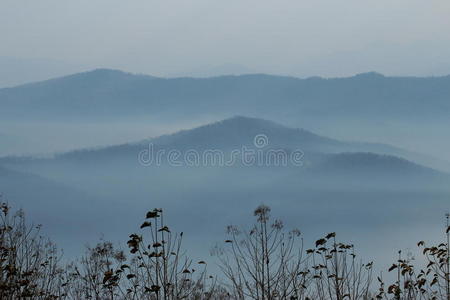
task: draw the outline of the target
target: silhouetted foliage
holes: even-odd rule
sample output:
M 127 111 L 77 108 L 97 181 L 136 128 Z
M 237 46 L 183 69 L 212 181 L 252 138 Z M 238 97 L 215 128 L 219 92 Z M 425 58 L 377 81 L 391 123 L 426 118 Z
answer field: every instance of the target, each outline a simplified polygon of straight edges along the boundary
M 248 298 L 257 299 L 272 299 L 279 298 L 286 299 L 297 296 L 301 292 L 304 279 L 300 274 L 304 271 L 303 250 L 303 243 L 300 237 L 300 230 L 285 231 L 282 221 L 278 220 L 270 223 L 270 207 L 261 205 L 254 212 L 258 222 L 249 230 L 240 229 L 235 226 L 228 226 L 227 232 L 231 239 L 225 241 L 227 249 L 216 249 L 215 253 L 219 258 L 222 271 L 228 280 L 227 284 L 233 297 L 240 299 Z
M 379 278 L 380 284 L 380 291 L 377 298 L 396 299 L 400 300 L 407 299 L 450 299 L 450 272 L 449 243 L 450 237 L 449 214 L 446 214 L 446 218 L 445 241 L 436 245 L 427 246 L 424 241 L 417 242 L 417 246 L 422 250 L 423 257 L 425 260 L 425 267 L 421 268 L 413 265 L 414 258 L 408 257 L 404 258 L 401 251 L 398 252 L 398 260 L 389 268 L 388 272 L 397 272 L 397 280 L 388 286 L 386 291 L 383 281 Z
M 15 212 L 11 210 L 7 203 L 2 203 L 0 217 L 0 299 L 57 299 L 65 297 L 65 283 L 63 279 L 63 270 L 59 264 L 61 255 L 57 250 L 56 246 L 48 240 L 40 235 L 40 226 L 33 226 L 26 223 L 23 211 L 20 210 Z
M 0 299 L 79 299 L 112 300 L 162 299 L 166 300 L 181 299 L 256 299 L 266 300 L 285 299 L 319 300 L 370 299 L 408 300 L 423 299 L 450 300 L 450 272 L 449 250 L 450 228 L 448 214 L 444 241 L 435 246 L 428 246 L 423 240 L 418 243 L 426 263 L 423 268 L 414 265 L 415 260 L 411 256 L 403 257 L 401 252 L 388 271 L 397 275 L 393 283 L 386 282 L 377 275 L 378 289 L 373 282 L 373 262 L 363 263 L 357 256 L 353 245 L 339 242 L 334 231 L 315 241 L 315 247 L 306 250 L 299 230 L 285 230 L 282 220 L 271 220 L 269 207 L 261 205 L 254 212 L 257 221 L 249 229 L 227 226 L 228 237 L 223 246 L 216 246 L 213 250 L 223 274 L 222 280 L 208 274 L 206 261 L 191 261 L 182 246 L 183 233 L 174 233 L 165 222 L 162 209 L 155 209 L 147 213 L 138 233 L 131 234 L 127 243 L 128 254 L 106 241 L 101 241 L 94 247 L 87 247 L 86 252 L 80 259 L 68 264 L 62 264 L 61 255 L 55 245 L 40 235 L 40 226 L 34 226 L 26 222 L 23 211 L 12 211 L 7 203 L 1 203 L 0 238 Z

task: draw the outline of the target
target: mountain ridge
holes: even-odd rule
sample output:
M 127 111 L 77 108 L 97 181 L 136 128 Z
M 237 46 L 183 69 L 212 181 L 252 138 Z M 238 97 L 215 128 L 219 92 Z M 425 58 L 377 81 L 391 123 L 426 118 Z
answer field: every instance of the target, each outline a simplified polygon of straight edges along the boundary
M 159 115 L 175 116 L 185 114 L 194 116 L 204 114 L 249 114 L 253 112 L 259 116 L 270 117 L 286 110 L 301 117 L 311 117 L 317 115 L 367 117 L 380 119 L 397 116 L 404 117 L 422 117 L 432 114 L 437 117 L 450 111 L 450 104 L 447 100 L 450 95 L 450 76 L 436 77 L 388 77 L 375 73 L 366 73 L 344 78 L 310 78 L 302 79 L 294 77 L 257 74 L 203 78 L 165 78 L 127 73 L 117 70 L 100 69 L 81 73 L 17 87 L 0 89 L 0 116 L 6 119 L 34 118 L 39 119 L 89 118 L 154 116 Z
M 361 73 L 357 73 L 353 75 L 340 77 L 331 77 L 319 76 L 301 77 L 289 75 L 275 74 L 256 72 L 241 74 L 227 74 L 204 77 L 186 76 L 156 76 L 148 74 L 123 71 L 119 69 L 100 68 L 99 68 L 76 73 L 72 73 L 65 75 L 43 80 L 34 81 L 14 86 L 0 88 L 0 90 L 20 88 L 20 87 L 38 84 L 52 83 L 60 80 L 86 77 L 105 76 L 113 77 L 114 76 L 126 76 L 139 78 L 167 80 L 180 79 L 202 80 L 209 79 L 244 77 L 259 77 L 276 78 L 293 79 L 301 81 L 308 80 L 321 80 L 325 81 L 330 80 L 345 80 L 358 78 L 359 79 L 363 78 L 406 79 L 446 79 L 450 78 L 450 74 L 435 76 L 422 76 L 404 75 L 388 76 L 376 71 L 370 71 Z
M 39 162 L 60 160 L 89 161 L 111 161 L 126 158 L 136 160 L 137 154 L 152 145 L 155 151 L 159 149 L 184 151 L 193 150 L 201 151 L 210 150 L 220 150 L 226 152 L 244 147 L 264 150 L 273 149 L 283 149 L 287 151 L 300 150 L 313 160 L 326 155 L 349 153 L 370 153 L 378 155 L 388 155 L 417 163 L 425 167 L 434 168 L 428 164 L 422 163 L 413 158 L 421 156 L 403 149 L 384 144 L 378 144 L 350 141 L 342 141 L 319 135 L 307 130 L 298 128 L 291 128 L 275 122 L 263 119 L 239 115 L 233 117 L 190 129 L 182 130 L 171 134 L 145 139 L 130 143 L 85 149 L 78 149 L 71 151 L 57 154 L 53 157 L 42 158 L 24 157 L 8 157 L 0 158 L 0 163 L 25 164 L 29 162 Z M 262 138 L 265 145 L 261 148 L 255 147 L 255 139 L 258 135 Z

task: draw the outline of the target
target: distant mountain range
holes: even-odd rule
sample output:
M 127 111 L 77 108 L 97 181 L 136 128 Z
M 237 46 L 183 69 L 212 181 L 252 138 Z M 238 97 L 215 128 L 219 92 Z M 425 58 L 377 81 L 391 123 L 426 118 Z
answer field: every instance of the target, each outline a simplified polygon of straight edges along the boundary
M 163 78 L 125 73 L 120 71 L 103 69 L 15 87 L 0 89 L 0 117 L 11 119 L 33 119 L 102 118 L 152 116 L 193 116 L 205 114 L 241 114 L 268 117 L 282 115 L 310 118 L 317 116 L 330 118 L 346 116 L 357 116 L 361 118 L 376 118 L 381 120 L 392 118 L 423 118 L 430 116 L 441 118 L 448 116 L 450 109 L 450 76 L 422 78 L 410 77 L 386 77 L 377 73 L 367 73 L 347 78 L 337 78 L 333 79 L 317 78 L 300 79 L 292 77 L 273 76 L 261 74 L 207 78 Z
M 305 129 L 292 128 L 264 119 L 238 116 L 188 130 L 184 130 L 171 134 L 132 143 L 95 149 L 82 149 L 57 155 L 60 159 L 75 159 L 79 158 L 83 161 L 91 157 L 97 160 L 104 160 L 114 156 L 118 158 L 130 157 L 134 159 L 136 155 L 150 143 L 154 145 L 156 149 L 173 149 L 184 151 L 193 149 L 197 150 L 218 149 L 224 151 L 230 151 L 234 149 L 240 149 L 244 146 L 254 149 L 255 137 L 262 134 L 267 138 L 265 149 L 286 149 L 292 151 L 298 149 L 308 154 L 305 159 L 312 160 L 323 154 L 356 153 L 372 153 L 384 155 L 396 156 L 434 168 L 441 169 L 450 169 L 450 164 L 445 161 L 385 144 L 375 143 L 342 141 L 318 135 Z
M 307 130 L 290 128 L 271 121 L 261 119 L 238 116 L 189 130 L 185 130 L 172 134 L 144 140 L 135 143 L 91 149 L 84 149 L 58 154 L 53 158 L 13 157 L 5 157 L 0 159 L 0 164 L 21 170 L 34 172 L 44 166 L 44 169 L 53 168 L 60 170 L 66 168 L 75 168 L 96 166 L 96 168 L 120 166 L 127 168 L 146 168 L 139 165 L 138 155 L 152 145 L 154 151 L 163 150 L 165 154 L 172 150 L 176 150 L 183 154 L 194 149 L 199 152 L 209 150 L 219 150 L 227 156 L 235 149 L 239 150 L 244 146 L 250 149 L 258 149 L 266 152 L 272 149 L 278 149 L 285 150 L 287 154 L 300 149 L 304 154 L 304 169 L 335 174 L 350 173 L 358 176 L 358 172 L 371 173 L 378 175 L 383 174 L 400 176 L 417 175 L 448 176 L 416 163 L 443 163 L 423 155 L 414 153 L 384 144 L 379 144 L 341 141 L 317 135 Z M 255 139 L 259 135 L 265 139 L 263 147 L 258 148 L 255 144 Z

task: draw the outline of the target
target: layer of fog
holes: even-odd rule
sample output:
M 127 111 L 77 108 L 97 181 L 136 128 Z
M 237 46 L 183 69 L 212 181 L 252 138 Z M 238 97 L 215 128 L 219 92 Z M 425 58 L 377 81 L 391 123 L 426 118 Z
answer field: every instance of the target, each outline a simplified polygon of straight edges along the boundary
M 375 174 L 359 174 L 363 181 L 355 180 L 354 175 L 334 177 L 302 175 L 301 170 L 197 168 L 146 168 L 138 164 L 137 153 L 132 153 L 122 161 L 106 155 L 102 161 L 89 160 L 47 161 L 5 166 L 27 174 L 38 174 L 37 180 L 33 175 L 24 178 L 21 174 L 7 173 L 2 177 L 0 168 L 0 190 L 11 204 L 26 209 L 31 221 L 44 224 L 44 232 L 53 238 L 65 251 L 67 257 L 74 257 L 82 251 L 86 243 L 93 244 L 101 237 L 119 243 L 125 250 L 128 234 L 138 231 L 146 211 L 161 206 L 167 213 L 167 220 L 173 231 L 185 231 L 186 247 L 195 258 L 215 261 L 208 256 L 210 248 L 226 240 L 225 227 L 229 223 L 247 225 L 253 220 L 252 210 L 262 202 L 272 207 L 274 216 L 282 218 L 288 227 L 298 227 L 304 234 L 306 246 L 310 247 L 316 239 L 329 232 L 336 231 L 342 240 L 356 245 L 363 260 L 376 260 L 379 270 L 385 270 L 393 260 L 398 249 L 414 251 L 416 242 L 421 239 L 437 240 L 443 229 L 444 214 L 448 209 L 449 189 L 428 187 L 427 179 L 403 181 L 401 177 L 394 180 Z M 194 127 L 200 123 L 208 123 L 215 115 L 188 121 L 168 122 L 140 120 L 121 122 L 75 123 L 12 123 L 2 129 L 10 136 L 30 137 L 29 145 L 35 147 L 21 153 L 40 153 L 95 146 L 135 141 L 184 128 Z M 388 132 L 383 127 L 353 126 L 342 124 L 333 127 L 333 122 L 320 122 L 316 120 L 299 120 L 289 116 L 284 123 L 306 127 L 320 133 L 329 132 L 356 140 L 358 136 L 381 137 L 384 130 L 387 138 L 397 135 L 399 143 L 405 144 L 404 127 Z M 409 141 L 421 145 L 431 143 L 430 150 L 436 143 L 436 139 L 423 131 L 413 131 L 424 139 Z
M 298 228 L 303 232 L 306 247 L 312 247 L 314 241 L 328 232 L 336 231 L 341 240 L 355 244 L 362 260 L 375 260 L 379 268 L 384 270 L 393 260 L 398 249 L 415 251 L 415 245 L 418 240 L 437 240 L 443 230 L 444 215 L 448 208 L 449 191 L 421 189 L 424 183 L 411 181 L 409 186 L 398 184 L 386 189 L 382 178 L 373 178 L 370 174 L 360 175 L 368 179 L 370 185 L 346 185 L 334 184 L 324 177 L 315 177 L 315 185 L 304 182 L 308 178 L 295 177 L 295 173 L 266 169 L 223 169 L 219 168 L 201 169 L 130 167 L 119 162 L 106 166 L 100 163 L 89 163 L 81 166 L 71 163 L 32 167 L 34 172 L 44 174 L 42 179 L 51 182 L 34 186 L 22 180 L 12 184 L 14 177 L 10 175 L 8 184 L 0 181 L 0 186 L 10 203 L 25 208 L 31 220 L 44 225 L 44 231 L 63 247 L 68 257 L 73 257 L 81 251 L 86 243 L 92 244 L 100 238 L 114 241 L 126 249 L 126 240 L 130 233 L 137 232 L 146 212 L 156 207 L 164 208 L 167 221 L 172 230 L 185 233 L 186 247 L 194 257 L 214 261 L 209 255 L 209 250 L 217 243 L 221 245 L 226 238 L 224 226 L 232 224 L 249 226 L 254 219 L 252 213 L 254 208 L 262 203 L 271 206 L 274 217 L 283 219 L 287 228 Z

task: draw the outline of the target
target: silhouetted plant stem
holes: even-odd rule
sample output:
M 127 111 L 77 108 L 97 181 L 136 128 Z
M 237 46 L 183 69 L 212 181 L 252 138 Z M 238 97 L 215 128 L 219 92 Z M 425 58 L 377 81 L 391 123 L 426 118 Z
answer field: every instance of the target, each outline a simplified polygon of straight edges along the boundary
M 450 300 L 450 223 L 449 221 L 450 215 L 448 212 L 446 215 L 446 238 L 447 242 L 446 267 L 446 286 L 447 300 Z

